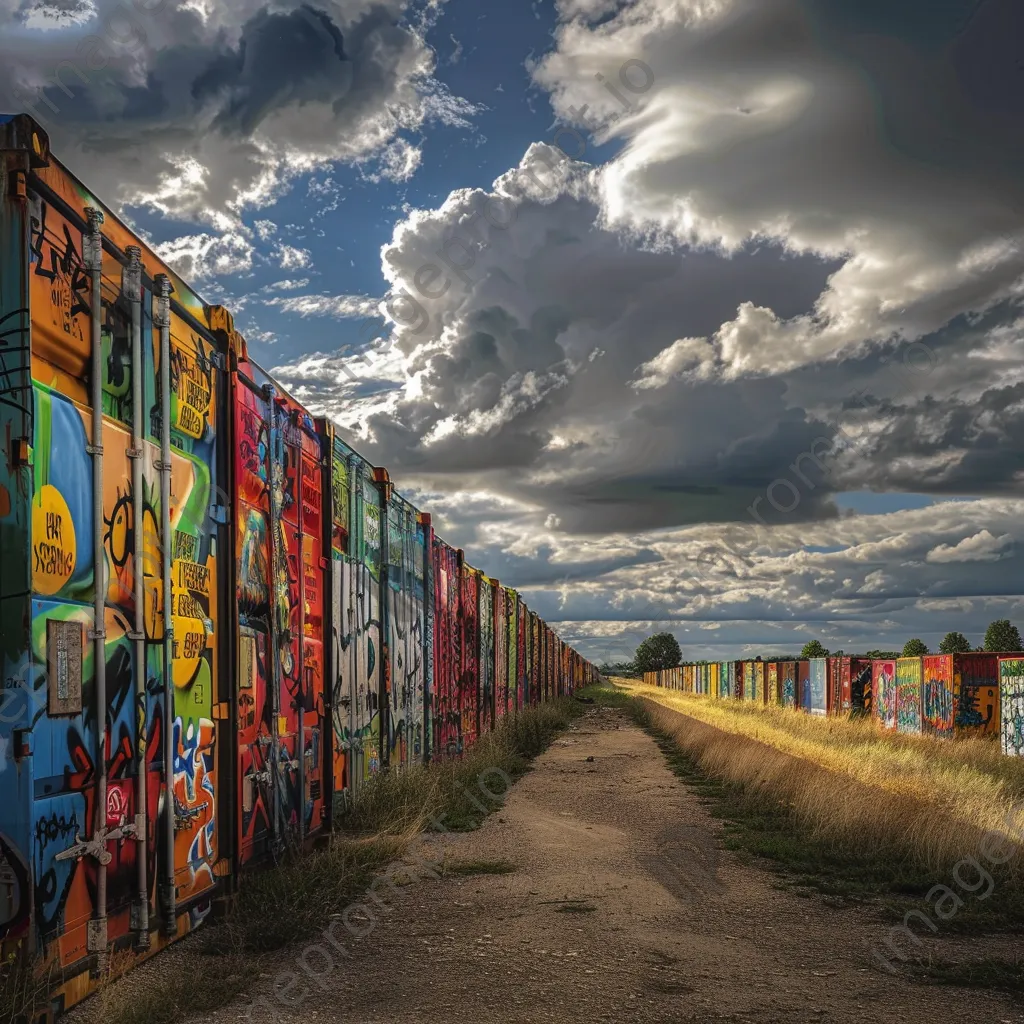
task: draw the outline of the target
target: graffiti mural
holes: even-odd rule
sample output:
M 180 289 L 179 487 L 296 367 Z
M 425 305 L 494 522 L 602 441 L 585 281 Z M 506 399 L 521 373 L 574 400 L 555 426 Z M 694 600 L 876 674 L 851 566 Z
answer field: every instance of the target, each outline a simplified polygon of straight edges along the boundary
M 530 681 L 532 673 L 529 638 L 529 613 L 524 601 L 520 597 L 517 613 L 517 651 L 519 686 L 518 707 L 524 709 L 530 707 Z
M 827 678 L 828 668 L 828 660 L 824 658 L 815 658 L 809 660 L 809 699 L 808 710 L 814 715 L 827 715 L 828 682 Z
M 332 581 L 332 628 L 334 676 L 332 680 L 333 777 L 335 797 L 343 800 L 380 769 L 382 736 L 380 708 L 382 674 L 380 592 L 381 555 L 380 500 L 370 465 L 335 436 L 332 440 L 331 485 L 334 522 L 332 562 L 342 570 Z
M 1000 731 L 1000 684 L 998 658 L 995 654 L 979 653 L 955 654 L 953 664 L 954 720 L 954 732 L 957 737 L 996 737 Z
M 507 590 L 499 585 L 494 589 L 494 606 L 493 627 L 494 637 L 495 711 L 496 720 L 505 717 L 509 710 L 509 688 L 508 631 L 506 602 Z
M 1024 660 L 1018 659 L 1001 658 L 999 662 L 1001 689 L 1001 749 L 1006 756 L 1024 757 Z
M 795 662 L 784 662 L 779 665 L 781 699 L 783 706 L 794 709 L 797 705 L 797 666 Z
M 851 676 L 851 709 L 862 711 L 870 715 L 873 709 L 872 686 L 872 664 L 870 660 L 852 659 L 850 672 Z
M 422 557 L 422 535 L 417 532 L 418 511 L 398 496 L 392 496 L 387 507 L 388 553 L 386 600 L 387 637 L 385 686 L 387 717 L 388 762 L 392 765 L 408 765 L 423 759 L 424 701 L 423 624 L 424 611 Z
M 240 819 L 249 822 L 250 833 L 242 839 L 243 861 L 258 854 L 268 841 L 278 848 L 320 828 L 323 818 L 324 636 L 323 483 L 319 442 L 311 419 L 248 360 L 243 340 L 234 335 L 237 371 L 234 383 L 236 513 L 236 598 L 241 626 L 245 627 L 244 656 L 237 659 L 236 687 L 261 710 L 259 725 L 247 726 L 242 770 Z
M 798 706 L 809 713 L 812 706 L 812 696 L 810 674 L 810 662 L 806 660 L 796 662 L 797 680 Z
M 509 589 L 505 592 L 507 669 L 506 669 L 507 699 L 507 713 L 516 712 L 520 707 L 521 691 L 520 684 L 521 674 L 519 666 L 519 597 L 516 591 Z
M 946 738 L 952 738 L 954 729 L 953 655 L 932 655 L 923 657 L 922 722 L 922 731 L 926 734 Z
M 479 584 L 478 599 L 478 626 L 479 648 L 478 664 L 479 668 L 479 727 L 481 731 L 489 731 L 493 726 L 495 718 L 495 631 L 494 627 L 495 607 L 495 589 L 494 582 L 486 577 L 481 577 Z
M 874 713 L 877 719 L 885 729 L 895 730 L 897 726 L 896 662 L 892 660 L 872 661 L 872 682 Z
M 901 658 L 896 660 L 896 708 L 897 730 L 902 733 L 917 734 L 922 733 L 922 667 L 920 658 Z
M 463 751 L 460 696 L 461 662 L 460 569 L 457 551 L 436 537 L 433 544 L 433 560 L 435 623 L 433 688 L 431 694 L 434 731 L 432 747 L 436 758 L 457 756 Z

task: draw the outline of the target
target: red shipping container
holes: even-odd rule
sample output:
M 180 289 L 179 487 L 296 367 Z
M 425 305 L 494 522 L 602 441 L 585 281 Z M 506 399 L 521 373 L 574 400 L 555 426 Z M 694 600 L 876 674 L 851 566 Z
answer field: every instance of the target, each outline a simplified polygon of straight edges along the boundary
M 998 737 L 1000 733 L 1000 691 L 998 655 L 985 652 L 954 654 L 953 667 L 954 720 L 954 732 L 957 737 L 979 736 L 984 737 Z

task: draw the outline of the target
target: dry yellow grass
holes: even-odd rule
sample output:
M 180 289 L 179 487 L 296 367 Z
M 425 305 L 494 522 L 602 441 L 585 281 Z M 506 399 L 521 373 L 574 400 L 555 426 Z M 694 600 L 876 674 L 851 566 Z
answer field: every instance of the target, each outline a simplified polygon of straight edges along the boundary
M 1020 841 L 1024 819 L 1024 760 L 1002 757 L 997 744 L 981 741 L 952 742 L 884 733 L 870 720 L 844 717 L 822 718 L 788 709 L 708 699 L 619 680 L 628 691 L 647 700 L 657 727 L 669 733 L 709 772 L 781 799 L 817 833 L 892 848 L 931 868 L 943 867 L 962 856 L 977 854 L 982 835 L 992 828 L 1006 833 L 1008 816 L 1016 825 L 1009 830 Z M 1019 856 L 1011 862 L 1017 872 L 1024 872 Z M 665 714 L 660 707 L 683 714 Z

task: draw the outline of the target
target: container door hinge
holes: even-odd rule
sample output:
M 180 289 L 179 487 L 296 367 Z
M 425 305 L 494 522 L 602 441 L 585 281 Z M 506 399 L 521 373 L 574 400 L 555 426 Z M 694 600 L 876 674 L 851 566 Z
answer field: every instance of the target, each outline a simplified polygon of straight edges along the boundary
M 227 365 L 224 353 L 217 351 L 212 351 L 209 357 L 210 363 L 219 370 L 225 370 Z
M 136 933 L 134 945 L 136 949 L 146 949 L 150 948 L 149 925 L 149 905 L 139 902 L 134 902 L 130 908 L 130 919 L 129 924 L 131 931 Z

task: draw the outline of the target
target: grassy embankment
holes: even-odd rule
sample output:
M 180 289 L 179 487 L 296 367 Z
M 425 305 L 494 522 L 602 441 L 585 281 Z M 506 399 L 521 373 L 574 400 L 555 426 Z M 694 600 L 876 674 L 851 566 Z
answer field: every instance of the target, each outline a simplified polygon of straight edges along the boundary
M 502 792 L 501 773 L 514 781 L 528 770 L 530 763 L 581 711 L 579 703 L 565 698 L 504 719 L 494 731 L 482 737 L 461 760 L 379 775 L 361 790 L 358 801 L 322 848 L 290 859 L 276 868 L 247 875 L 227 915 L 121 978 L 132 958 L 113 957 L 109 982 L 76 1012 L 78 1019 L 89 1024 L 169 1024 L 216 1009 L 257 988 L 261 976 L 281 967 L 281 949 L 315 936 L 341 911 L 360 896 L 385 867 L 402 857 L 417 834 L 437 823 L 450 832 L 474 829 L 504 801 L 486 794 Z M 45 998 L 46 988 L 12 972 L 0 989 L 0 1024 L 14 1020 L 31 1005 L 31 995 Z M 470 863 L 445 865 L 443 871 L 468 874 L 512 871 L 513 865 Z M 399 885 L 403 880 L 400 872 L 388 875 Z
M 592 688 L 586 692 L 601 702 L 626 709 L 655 736 L 674 771 L 702 797 L 711 812 L 726 821 L 725 845 L 777 872 L 780 882 L 808 896 L 816 892 L 837 905 L 858 904 L 877 907 L 886 919 L 897 922 L 909 909 L 921 909 L 928 892 L 937 884 L 953 885 L 952 870 L 963 857 L 980 857 L 984 833 L 992 827 L 1021 840 L 1024 829 L 1024 761 L 1002 757 L 995 743 L 983 741 L 951 742 L 882 733 L 872 721 L 859 718 L 817 718 L 800 712 L 680 694 L 622 680 L 618 688 Z M 995 881 L 991 897 L 983 901 L 967 897 L 957 916 L 942 923 L 942 935 L 1024 930 L 1024 856 L 1019 852 L 1001 869 L 986 864 Z M 1020 986 L 1024 968 L 1020 962 L 919 963 L 917 976 L 952 983 L 971 977 L 974 984 L 1012 988 Z M 970 882 L 977 877 L 968 866 L 961 874 Z

